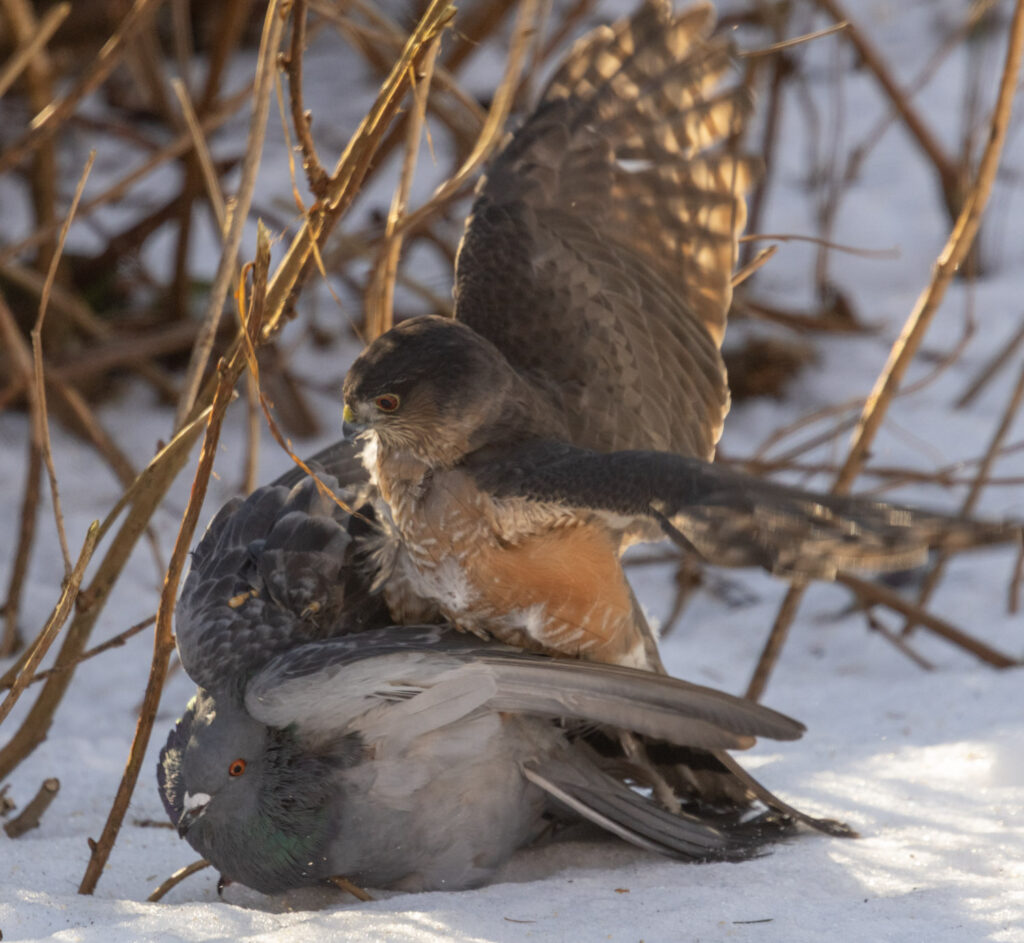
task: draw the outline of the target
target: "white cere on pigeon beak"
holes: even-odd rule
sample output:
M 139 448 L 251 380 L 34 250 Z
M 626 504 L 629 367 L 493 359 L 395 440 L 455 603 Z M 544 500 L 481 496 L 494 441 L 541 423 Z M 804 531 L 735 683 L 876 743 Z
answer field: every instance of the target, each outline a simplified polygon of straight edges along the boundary
M 201 792 L 194 795 L 186 792 L 183 798 L 183 807 L 185 812 L 198 812 L 210 802 L 212 796 Z

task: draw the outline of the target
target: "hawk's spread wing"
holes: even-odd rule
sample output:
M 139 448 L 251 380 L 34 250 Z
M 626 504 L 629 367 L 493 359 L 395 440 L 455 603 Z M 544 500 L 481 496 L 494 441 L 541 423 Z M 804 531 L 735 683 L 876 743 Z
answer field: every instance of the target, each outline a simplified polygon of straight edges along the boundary
M 674 16 L 667 0 L 648 0 L 634 19 L 594 31 L 575 46 L 547 88 L 539 106 L 491 166 L 474 206 L 458 256 L 455 316 L 494 343 L 517 370 L 541 388 L 567 423 L 574 444 L 603 451 L 650 447 L 710 459 L 730 400 L 719 348 L 730 303 L 737 237 L 745 221 L 743 194 L 756 170 L 754 163 L 733 153 L 731 142 L 751 107 L 745 90 L 721 82 L 733 73 L 729 47 L 724 40 L 709 38 L 715 16 L 706 3 Z
M 514 455 L 488 459 L 483 453 L 468 467 L 478 484 L 496 499 L 513 498 L 612 515 L 620 527 L 639 518 L 658 521 L 670 538 L 712 563 L 733 566 L 758 565 L 780 575 L 832 579 L 840 569 L 900 570 L 923 564 L 929 548 L 959 549 L 991 543 L 1021 540 L 1020 522 L 978 522 L 923 510 L 880 503 L 858 497 L 815 493 L 752 477 L 702 460 L 663 452 L 631 451 L 603 454 L 556 442 L 539 442 L 521 447 Z

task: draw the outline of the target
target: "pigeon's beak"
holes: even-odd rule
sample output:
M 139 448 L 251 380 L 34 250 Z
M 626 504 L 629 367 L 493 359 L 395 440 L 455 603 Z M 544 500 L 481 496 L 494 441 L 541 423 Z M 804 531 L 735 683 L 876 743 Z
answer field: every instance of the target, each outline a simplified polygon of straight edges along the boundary
M 346 440 L 351 441 L 367 429 L 366 424 L 358 422 L 354 412 L 350 406 L 346 404 L 343 411 L 343 434 Z
M 208 804 L 211 798 L 208 794 L 202 793 L 192 794 L 185 792 L 183 800 L 183 811 L 177 826 L 178 833 L 181 838 L 185 838 L 188 832 L 198 819 Z

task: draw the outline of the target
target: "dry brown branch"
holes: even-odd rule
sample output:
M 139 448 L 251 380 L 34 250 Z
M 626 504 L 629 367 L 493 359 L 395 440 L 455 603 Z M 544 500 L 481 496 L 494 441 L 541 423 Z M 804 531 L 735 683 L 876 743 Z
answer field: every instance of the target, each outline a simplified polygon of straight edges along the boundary
M 364 340 L 369 343 L 389 329 L 393 322 L 393 305 L 395 281 L 403 238 L 396 230 L 399 221 L 406 210 L 416 166 L 436 59 L 440 46 L 440 35 L 433 41 L 423 61 L 421 72 L 414 91 L 413 107 L 406 122 L 407 142 L 400 178 L 392 198 L 383 239 L 380 245 L 376 262 L 369 278 L 365 299 L 365 323 Z
M 859 398 L 821 408 L 775 431 L 760 444 L 754 458 L 761 458 L 769 449 L 788 436 L 818 421 L 853 411 L 863 411 L 868 400 Z M 894 397 L 905 397 L 913 395 L 927 387 L 955 363 L 966 348 L 974 332 L 974 321 L 967 318 L 962 335 L 952 349 L 924 376 L 895 393 Z M 851 416 L 840 420 L 830 429 L 801 443 L 773 460 L 788 462 L 856 426 L 857 420 Z
M 25 479 L 19 518 L 18 538 L 12 566 L 9 575 L 7 591 L 3 607 L 4 629 L 0 642 L 0 658 L 6 658 L 15 653 L 21 643 L 19 620 L 22 591 L 24 587 L 38 518 L 38 503 L 40 498 L 43 466 L 41 449 L 31 435 L 27 444 L 28 455 L 25 465 Z
M 172 439 L 151 461 L 100 524 L 96 536 L 97 543 L 115 523 L 124 509 L 130 506 L 130 510 L 99 565 L 90 585 L 79 594 L 75 613 L 56 659 L 56 669 L 68 669 L 81 657 L 93 627 L 114 584 L 140 535 L 144 532 L 153 513 L 186 461 L 192 446 L 205 424 L 205 412 Z M 60 670 L 52 673 L 17 731 L 0 750 L 0 782 L 44 740 L 73 675 L 73 670 Z
M 99 565 L 91 584 L 84 590 L 57 659 L 57 667 L 68 666 L 82 655 L 90 634 L 110 592 L 136 542 L 162 498 L 184 464 L 192 445 L 204 426 L 208 408 L 181 430 L 156 456 L 110 512 L 100 527 L 100 536 L 111 528 L 124 508 L 131 508 Z M 397 110 L 407 84 L 409 67 L 415 67 L 432 37 L 452 18 L 449 4 L 437 0 L 429 6 L 366 120 L 338 163 L 338 179 L 331 190 L 338 214 L 349 204 L 386 126 Z M 48 678 L 23 722 L 10 741 L 0 749 L 0 780 L 43 741 L 74 672 L 67 670 L 54 673 Z M 270 336 L 280 323 L 289 296 L 296 287 L 303 262 L 310 256 L 309 240 L 320 234 L 316 221 L 307 221 L 279 268 L 269 294 L 274 305 L 268 305 L 264 336 Z M 240 344 L 236 341 L 227 359 L 232 370 L 240 359 Z M 200 397 L 200 404 L 212 401 L 217 383 Z
M 845 318 L 831 315 L 826 312 L 812 314 L 789 311 L 754 300 L 748 296 L 734 298 L 730 318 L 740 314 L 758 320 L 779 325 L 800 333 L 832 333 L 839 334 L 864 333 L 870 330 L 858 322 Z
M 906 640 L 886 626 L 875 614 L 869 606 L 862 604 L 862 608 L 870 629 L 876 632 L 910 660 L 924 671 L 935 671 L 935 666 L 912 648 Z
M 173 276 L 170 286 L 170 298 L 172 315 L 177 321 L 187 317 L 191 292 L 190 263 L 190 251 L 194 220 L 193 208 L 206 178 L 206 192 L 220 191 L 219 183 L 211 188 L 209 173 L 202 165 L 201 151 L 185 155 L 185 177 L 181 191 L 178 209 L 178 235 Z M 210 53 L 205 85 L 196 109 L 197 117 L 205 114 L 213 108 L 217 99 L 224 70 L 231 53 L 241 40 L 251 0 L 230 0 L 219 5 L 219 15 L 213 35 L 215 39 Z M 217 220 L 223 232 L 222 216 Z M 194 139 L 196 135 L 193 128 L 190 132 Z
M 148 358 L 186 351 L 194 343 L 199 327 L 192 321 L 153 327 L 137 336 L 113 336 L 84 353 L 57 360 L 47 366 L 47 381 L 65 384 L 80 383 L 98 375 L 120 368 L 129 368 Z M 5 408 L 26 390 L 26 384 L 19 374 L 0 393 L 0 409 Z M 218 336 L 224 335 L 223 328 Z
M 970 250 L 993 185 L 1008 127 L 1024 50 L 1024 0 L 1016 0 L 995 110 L 992 117 L 989 137 L 974 180 L 947 241 L 935 264 L 930 282 L 920 296 L 890 354 L 860 417 L 849 453 L 832 489 L 838 493 L 846 493 L 863 464 L 897 388 L 914 356 L 951 280 Z M 794 584 L 786 594 L 747 690 L 747 697 L 757 700 L 763 692 L 803 595 L 803 584 Z M 818 0 L 826 7 L 836 11 L 835 0 Z M 847 32 L 852 37 L 856 30 Z
M 341 156 L 331 177 L 327 198 L 312 208 L 277 269 L 269 286 L 267 304 L 268 317 L 264 329 L 264 336 L 276 331 L 287 314 L 290 299 L 297 293 L 308 271 L 307 264 L 316 246 L 321 246 L 333 227 L 348 208 L 364 178 L 387 126 L 399 109 L 413 70 L 417 67 L 434 36 L 448 26 L 454 14 L 451 4 L 445 0 L 431 0 L 389 75 L 380 88 L 377 98 Z
M 219 229 L 223 231 L 226 224 L 226 212 L 224 198 L 219 179 L 204 135 L 201 128 L 199 120 L 185 84 L 177 77 L 171 80 L 171 88 L 179 102 L 187 129 L 192 139 L 193 148 L 201 170 L 202 177 Z
M 949 215 L 951 220 L 956 220 L 961 211 L 961 175 L 955 164 L 945 152 L 919 114 L 911 105 L 906 95 L 892 76 L 884 59 L 841 7 L 838 0 L 817 0 L 818 5 L 837 21 L 844 21 L 848 25 L 845 34 L 865 64 L 872 72 L 917 143 L 936 171 Z
M 751 232 L 740 237 L 739 242 L 744 243 L 768 240 L 782 242 L 804 242 L 816 245 L 864 259 L 893 260 L 900 258 L 900 249 L 896 246 L 883 249 L 871 249 L 847 245 L 815 236 L 789 233 L 769 233 Z
M 751 259 L 743 265 L 733 274 L 731 282 L 733 289 L 748 279 L 767 263 L 775 254 L 779 247 L 774 245 L 761 250 Z
M 42 332 L 50 295 L 65 241 L 84 187 L 96 156 L 93 150 L 89 156 L 80 178 L 66 218 L 61 228 L 56 249 L 51 260 L 41 296 L 36 323 L 31 331 L 35 389 L 30 401 L 33 403 L 32 418 L 42 449 L 43 457 L 49 480 L 55 521 L 64 563 L 65 577 L 69 576 L 71 569 L 70 555 L 64 525 L 56 473 L 53 461 L 46 402 L 46 396 L 42 347 Z
M 142 163 L 104 191 L 81 205 L 77 216 L 80 220 L 88 217 L 97 209 L 123 198 L 134 185 L 168 162 L 186 153 L 192 146 L 192 138 L 187 129 L 176 138 L 156 151 Z M 245 88 L 230 97 L 200 122 L 204 134 L 208 134 L 228 121 L 243 103 L 251 98 L 251 89 Z M 50 238 L 57 232 L 57 224 L 38 227 L 32 234 L 21 240 L 8 246 L 0 247 L 0 263 L 4 263 Z
M 374 899 L 370 894 L 360 887 L 356 885 L 347 878 L 342 876 L 332 876 L 328 880 L 339 888 L 355 897 L 359 900 L 365 902 L 373 901 Z
M 738 58 L 756 58 L 775 54 L 784 50 L 822 38 L 844 30 L 850 25 L 848 21 L 842 20 L 829 27 L 789 39 L 777 42 L 765 47 L 747 50 L 742 50 L 737 53 Z
M 983 489 L 988 484 L 991 468 L 1014 421 L 1024 399 L 1024 365 L 1022 365 L 1015 387 L 1005 406 L 1003 413 L 982 458 L 974 478 L 960 508 L 960 515 L 966 517 L 972 513 Z M 940 552 L 923 581 L 918 594 L 918 606 L 925 607 L 944 574 L 949 554 Z M 905 637 L 911 633 L 916 625 L 916 621 L 908 617 L 902 628 L 901 633 Z
M 72 5 L 66 0 L 49 9 L 32 34 L 25 39 L 19 40 L 19 44 L 0 70 L 0 98 L 4 95 L 22 72 L 37 56 L 69 14 Z
M 1020 610 L 1021 588 L 1024 583 L 1024 542 L 1018 549 L 1017 558 L 1012 575 L 1008 592 L 1008 613 L 1015 614 Z
M 416 227 L 453 199 L 461 195 L 475 173 L 501 144 L 506 123 L 516 96 L 522 69 L 531 40 L 535 33 L 540 0 L 522 0 L 516 18 L 503 77 L 493 97 L 487 119 L 471 152 L 454 175 L 440 185 L 428 201 L 417 210 L 405 216 L 395 227 L 395 235 Z
M 302 164 L 311 193 L 318 199 L 326 197 L 328 176 L 317 155 L 311 132 L 312 114 L 305 109 L 302 80 L 302 60 L 305 44 L 307 11 L 305 0 L 295 0 L 291 15 L 291 34 L 288 54 L 282 56 L 281 63 L 289 79 L 289 100 L 294 130 L 303 156 Z
M 132 626 L 102 643 L 85 652 L 71 664 L 56 667 L 37 672 L 29 680 L 29 685 L 45 680 L 54 674 L 71 670 L 80 664 L 116 647 L 121 647 L 130 639 L 154 623 L 156 619 L 154 615 Z M 13 682 L 24 662 L 20 659 L 18 664 L 0 676 L 0 691 L 7 690 L 12 686 Z
M 884 485 L 888 489 L 910 483 L 921 483 L 947 488 L 970 484 L 974 479 L 965 475 L 957 475 L 956 472 L 980 463 L 980 459 L 959 461 L 928 471 L 899 466 L 865 466 L 861 471 L 861 476 L 895 480 Z M 784 460 L 762 460 L 743 458 L 730 458 L 723 455 L 716 457 L 716 461 L 742 469 L 750 474 L 765 475 L 783 471 L 794 471 L 808 476 L 822 474 L 837 475 L 840 465 L 828 462 L 799 462 Z M 987 477 L 988 486 L 1015 487 L 1024 485 L 1024 476 Z M 1004 455 L 1011 451 L 1009 447 L 998 451 L 997 455 Z
M 86 567 L 96 546 L 99 532 L 98 523 L 94 522 L 88 530 L 78 559 L 65 579 L 61 595 L 56 606 L 31 647 L 21 669 L 0 706 L 0 726 L 12 710 L 67 619 L 76 600 Z M 5 774 L 0 774 L 0 778 L 5 778 Z
M 36 531 L 43 465 L 42 447 L 38 437 L 38 426 L 33 422 L 28 443 L 28 455 L 20 516 L 19 534 L 8 584 L 8 590 L 4 606 L 5 627 L 0 646 L 0 658 L 13 654 L 19 642 L 18 622 L 21 596 Z M 27 387 L 31 389 L 32 365 L 31 354 L 4 299 L 0 295 L 0 330 L 12 367 L 18 371 Z
M 914 620 L 937 635 L 973 654 L 982 661 L 996 668 L 1008 668 L 1018 666 L 1020 662 L 1000 652 L 904 598 L 898 593 L 879 583 L 864 580 L 847 573 L 839 573 L 835 581 L 850 588 L 867 604 L 880 604 Z
M 51 309 L 56 310 L 72 324 L 87 336 L 92 337 L 107 336 L 110 332 L 110 327 L 91 310 L 77 295 L 57 284 L 51 284 L 49 305 Z M 14 285 L 40 298 L 46 284 L 46 273 L 11 262 L 0 263 L 0 274 Z
M 153 656 L 145 694 L 125 771 L 100 838 L 92 847 L 92 854 L 79 888 L 81 895 L 93 892 L 115 842 L 137 781 L 152 730 L 174 642 L 172 619 L 179 583 L 190 549 L 212 471 L 224 416 L 234 397 L 234 387 L 247 363 L 246 358 L 238 357 L 232 363 L 220 362 L 217 388 L 212 402 L 201 452 L 190 495 L 174 546 L 157 609 Z M 269 262 L 269 243 L 262 231 L 253 281 L 255 287 L 266 286 L 266 266 Z M 254 296 L 253 308 L 255 323 L 242 326 L 250 337 L 258 336 L 259 319 L 263 298 Z M 268 17 L 277 16 L 272 4 Z
M 0 154 L 0 176 L 16 166 L 26 155 L 55 133 L 72 113 L 81 100 L 101 85 L 117 65 L 123 53 L 125 45 L 148 20 L 149 17 L 161 0 L 135 0 L 132 8 L 96 56 L 91 66 L 60 99 L 53 101 L 36 115 L 26 133 Z
M 41 142 L 32 155 L 29 181 L 36 226 L 45 226 L 55 223 L 57 218 L 57 200 L 56 185 L 58 177 L 56 150 L 52 138 Z M 50 57 L 42 45 L 26 64 L 25 76 L 29 103 L 35 111 L 43 110 L 54 97 L 54 85 Z M 2 0 L 5 16 L 14 38 L 20 43 L 30 42 L 39 29 L 33 6 L 28 0 Z M 45 271 L 51 262 L 55 251 L 55 244 L 52 238 L 41 244 L 35 263 L 37 270 Z
M 4 824 L 4 830 L 9 838 L 15 839 L 32 829 L 38 827 L 42 816 L 59 793 L 60 783 L 57 778 L 48 778 L 43 782 L 34 798 L 29 802 L 18 816 Z
M 933 54 L 917 75 L 903 89 L 905 97 L 911 99 L 928 84 L 953 50 L 957 49 L 976 27 L 979 22 L 999 0 L 981 0 L 971 3 L 964 21 L 946 37 L 943 43 Z M 860 144 L 852 149 L 843 174 L 845 182 L 852 182 L 858 175 L 868 155 L 882 138 L 890 126 L 899 116 L 895 110 L 889 110 L 872 128 Z
M 255 377 L 251 373 L 247 373 L 245 378 L 246 386 L 246 441 L 241 490 L 242 494 L 249 494 L 256 488 L 258 475 L 260 448 L 260 415 L 259 392 Z
M 211 351 L 228 292 L 237 271 L 237 258 L 261 160 L 270 102 L 270 97 L 284 25 L 284 18 L 279 12 L 279 0 L 271 0 L 265 16 L 252 95 L 251 115 L 240 181 L 229 220 L 223 234 L 223 250 L 202 321 L 203 329 L 193 349 L 181 397 L 177 407 L 174 424 L 176 430 L 182 427 L 191 415 Z
M 977 373 L 975 377 L 955 404 L 958 409 L 966 408 L 980 393 L 1004 368 L 1024 345 L 1024 315 L 1022 315 L 1022 323 L 1014 335 L 1005 345 L 1001 345 L 999 350 Z
M 209 862 L 203 859 L 198 860 L 178 870 L 158 886 L 147 898 L 147 902 L 157 902 L 176 886 L 192 875 L 210 866 Z
M 333 21 L 342 35 L 361 52 L 375 71 L 382 76 L 387 75 L 394 56 L 400 53 L 406 41 L 406 33 L 374 4 L 363 0 L 352 0 L 352 7 L 357 8 L 371 23 L 375 24 L 380 35 L 378 45 L 370 45 L 369 29 L 350 17 L 343 17 L 323 0 L 312 0 L 312 6 L 320 15 Z M 453 133 L 458 141 L 467 122 L 477 131 L 486 121 L 486 113 L 476 100 L 460 87 L 454 74 L 445 67 L 446 62 L 435 66 L 434 84 L 452 97 L 462 110 L 460 115 L 435 97 L 429 103 L 432 111 Z M 398 143 L 403 137 L 403 118 L 399 118 L 394 124 L 391 131 L 380 146 L 378 164 L 390 153 L 389 142 Z M 507 6 L 507 0 L 502 0 L 502 5 Z M 491 3 L 491 9 L 499 5 Z

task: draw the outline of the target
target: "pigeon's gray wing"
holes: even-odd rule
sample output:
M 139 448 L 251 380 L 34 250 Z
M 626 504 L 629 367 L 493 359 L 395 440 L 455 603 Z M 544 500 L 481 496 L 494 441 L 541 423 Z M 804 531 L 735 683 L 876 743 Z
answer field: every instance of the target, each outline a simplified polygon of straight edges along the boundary
M 572 49 L 532 114 L 490 166 L 472 210 L 457 259 L 455 317 L 494 343 L 517 371 L 541 390 L 577 445 L 598 449 L 656 448 L 710 459 L 730 400 L 719 348 L 732 295 L 731 282 L 738 237 L 747 216 L 743 196 L 757 170 L 756 163 L 733 152 L 738 133 L 750 109 L 749 95 L 737 84 L 727 41 L 709 38 L 715 16 L 709 3 L 698 4 L 677 15 L 666 0 L 647 0 L 632 19 L 591 32 Z
M 371 595 L 356 553 L 353 533 L 366 526 L 363 518 L 353 519 L 320 491 L 308 476 L 292 489 L 277 484 L 258 489 L 246 499 L 229 501 L 215 517 L 193 555 L 191 566 L 176 612 L 177 647 L 185 670 L 198 685 L 213 690 L 244 683 L 246 677 L 274 654 L 295 644 L 359 629 L 369 624 L 381 624 L 382 604 Z M 334 477 L 322 475 L 322 480 L 339 495 L 353 502 L 355 495 L 340 488 Z M 364 506 L 363 516 L 373 512 Z
M 604 454 L 554 442 L 537 442 L 471 457 L 465 466 L 480 487 L 496 499 L 512 498 L 607 515 L 618 528 L 640 519 L 656 520 L 670 538 L 712 563 L 731 566 L 756 565 L 785 576 L 830 579 L 841 569 L 905 570 L 924 562 L 929 549 L 957 549 L 1021 539 L 1020 522 L 977 522 L 919 509 L 881 503 L 857 497 L 815 493 L 754 477 L 697 459 L 662 452 L 630 451 Z
M 398 750 L 421 735 L 461 719 L 480 709 L 567 719 L 615 727 L 678 744 L 710 749 L 738 749 L 750 746 L 756 736 L 797 739 L 805 729 L 798 722 L 753 702 L 666 676 L 606 664 L 554 659 L 463 639 L 451 629 L 398 627 L 363 632 L 359 637 L 307 644 L 277 656 L 248 685 L 245 702 L 251 716 L 273 728 L 294 725 L 309 735 L 325 734 L 347 726 L 370 740 Z

